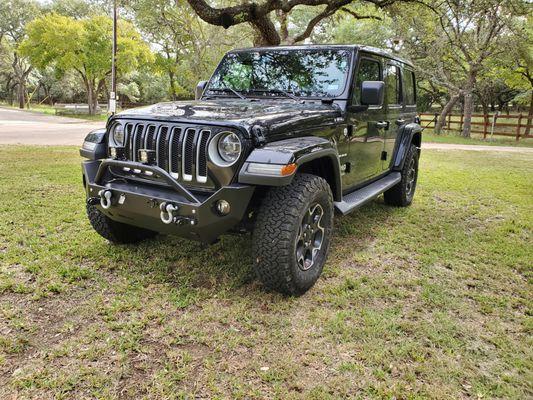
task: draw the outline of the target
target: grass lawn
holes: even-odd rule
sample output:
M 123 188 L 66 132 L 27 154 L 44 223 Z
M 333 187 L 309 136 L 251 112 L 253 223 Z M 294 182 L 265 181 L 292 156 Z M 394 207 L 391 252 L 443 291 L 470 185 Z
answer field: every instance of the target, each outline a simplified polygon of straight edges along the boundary
M 418 192 L 413 205 L 405 210 L 385 206 L 381 198 L 351 215 L 337 218 L 334 244 L 322 277 L 311 291 L 297 299 L 264 292 L 252 277 L 249 237 L 229 236 L 210 247 L 172 237 L 163 237 L 135 246 L 112 246 L 92 231 L 84 214 L 84 201 L 77 148 L 2 147 L 0 166 L 0 398 L 234 398 L 238 399 L 437 398 L 529 398 L 533 397 L 532 238 L 533 214 L 533 157 L 529 154 L 423 151 Z

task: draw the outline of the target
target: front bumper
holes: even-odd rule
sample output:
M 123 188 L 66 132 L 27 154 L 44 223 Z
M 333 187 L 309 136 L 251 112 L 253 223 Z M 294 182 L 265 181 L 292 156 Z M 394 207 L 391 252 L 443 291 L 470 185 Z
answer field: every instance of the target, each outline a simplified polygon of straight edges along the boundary
M 173 234 L 190 239 L 208 243 L 215 241 L 220 235 L 233 228 L 243 219 L 254 190 L 254 186 L 235 184 L 223 187 L 214 193 L 204 194 L 191 192 L 174 179 L 164 170 L 156 166 L 151 166 L 134 162 L 105 159 L 107 160 L 83 161 L 82 167 L 88 202 L 94 204 L 101 212 L 112 220 L 168 234 Z M 132 179 L 117 178 L 109 168 L 127 168 L 140 174 L 148 172 L 160 178 L 162 184 L 151 184 L 135 178 L 132 171 Z M 172 223 L 163 223 L 162 213 L 168 203 L 177 209 L 172 214 Z M 226 200 L 230 205 L 230 212 L 223 216 L 218 213 L 215 206 L 218 200 Z M 110 192 L 111 196 L 106 208 L 101 205 L 100 198 L 104 192 Z M 164 213 L 165 218 L 168 222 L 170 214 Z

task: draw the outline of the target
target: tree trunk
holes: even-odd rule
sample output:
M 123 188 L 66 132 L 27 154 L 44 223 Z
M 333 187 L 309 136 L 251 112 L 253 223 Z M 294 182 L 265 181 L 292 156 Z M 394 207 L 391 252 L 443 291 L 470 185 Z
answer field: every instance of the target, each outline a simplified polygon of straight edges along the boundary
M 23 109 L 25 108 L 25 91 L 26 93 L 25 86 L 25 82 L 21 80 L 21 81 L 18 82 L 17 89 L 18 108 Z
M 530 132 L 530 127 L 528 126 L 532 124 L 533 116 L 533 90 L 532 88 L 531 93 L 530 102 L 528 115 L 527 120 L 527 126 L 525 131 L 525 135 L 528 136 L 529 136 Z
M 474 102 L 473 92 L 476 80 L 476 70 L 471 70 L 469 74 L 468 80 L 464 92 L 464 120 L 463 129 L 461 135 L 464 137 L 470 138 L 471 134 L 471 126 Z
M 458 94 L 453 94 L 442 110 L 434 130 L 436 134 L 441 134 L 442 130 L 442 128 L 445 124 L 447 115 L 451 112 L 452 109 L 459 99 L 461 95 L 460 93 L 456 93 Z
M 174 73 L 171 71 L 168 72 L 170 87 L 171 94 L 171 98 L 174 102 L 176 99 L 176 95 L 175 78 Z
M 89 115 L 95 115 L 96 111 L 96 109 L 94 106 L 94 100 L 95 96 L 93 84 L 92 86 L 90 82 L 86 82 L 87 94 L 87 100 L 89 111 Z

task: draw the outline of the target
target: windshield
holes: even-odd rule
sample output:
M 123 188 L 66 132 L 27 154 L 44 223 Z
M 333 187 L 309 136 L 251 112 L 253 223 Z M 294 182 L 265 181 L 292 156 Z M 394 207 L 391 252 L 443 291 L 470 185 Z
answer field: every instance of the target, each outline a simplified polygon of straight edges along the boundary
M 323 50 L 278 50 L 237 52 L 227 54 L 215 72 L 206 90 L 211 94 L 223 92 L 228 94 L 231 89 L 240 92 L 255 94 L 274 95 L 278 96 L 289 93 L 293 95 L 305 97 L 336 97 L 344 92 L 349 66 L 350 53 L 346 50 Z

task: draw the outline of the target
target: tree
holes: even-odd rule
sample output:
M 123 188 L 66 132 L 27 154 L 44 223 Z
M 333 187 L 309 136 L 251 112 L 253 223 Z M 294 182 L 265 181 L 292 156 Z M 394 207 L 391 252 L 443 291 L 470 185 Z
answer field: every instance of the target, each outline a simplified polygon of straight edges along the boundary
M 136 24 L 150 42 L 156 44 L 157 52 L 154 65 L 154 72 L 165 75 L 167 79 L 170 98 L 175 99 L 193 94 L 194 87 L 199 80 L 207 78 L 223 53 L 233 47 L 237 41 L 243 46 L 251 44 L 251 34 L 241 27 L 230 33 L 219 27 L 210 25 L 201 20 L 194 12 L 186 1 L 150 0 L 131 0 L 126 7 L 126 11 L 131 11 L 135 17 Z
M 487 68 L 487 63 L 490 58 L 498 57 L 506 51 L 504 43 L 510 34 L 510 28 L 513 18 L 526 12 L 524 4 L 521 0 L 511 0 L 504 2 L 497 0 L 444 0 L 434 4 L 428 2 L 426 5 L 415 7 L 425 18 L 413 18 L 412 25 L 403 24 L 402 36 L 413 59 L 421 66 L 426 77 L 439 85 L 447 88 L 450 94 L 448 103 L 444 107 L 436 129 L 438 131 L 446 115 L 459 100 L 463 97 L 464 111 L 464 119 L 462 136 L 470 137 L 472 115 L 474 102 L 474 92 L 478 78 Z M 432 10 L 429 15 L 427 9 Z M 403 22 L 399 19 L 399 26 Z
M 39 68 L 53 66 L 59 71 L 75 71 L 85 87 L 90 114 L 95 114 L 98 104 L 98 98 L 106 84 L 106 79 L 111 73 L 111 50 L 112 20 L 104 16 L 95 16 L 78 20 L 68 17 L 55 14 L 48 14 L 29 23 L 27 27 L 28 38 L 20 45 L 20 51 L 29 57 L 32 63 Z M 149 49 L 131 23 L 121 20 L 118 27 L 117 64 L 117 69 L 120 74 L 125 74 L 136 69 L 139 65 L 147 62 L 153 58 Z
M 282 43 L 292 44 L 304 41 L 310 37 L 318 25 L 338 12 L 347 12 L 357 19 L 367 19 L 369 15 L 362 15 L 346 7 L 357 1 L 351 0 L 267 0 L 261 3 L 245 2 L 235 5 L 219 8 L 212 7 L 204 0 L 187 0 L 198 16 L 208 23 L 226 28 L 245 23 L 251 25 L 255 32 L 254 45 L 278 45 Z M 307 7 L 313 10 L 309 19 L 303 25 L 299 19 L 291 18 L 291 13 L 298 7 Z M 356 3 L 362 2 L 375 5 L 377 7 L 387 7 L 400 0 L 361 0 Z M 291 25 L 303 26 L 300 31 L 290 32 Z M 273 17 L 278 21 L 273 21 Z
M 33 68 L 18 50 L 19 44 L 24 40 L 26 33 L 25 28 L 28 22 L 38 15 L 40 8 L 38 3 L 33 0 L 5 0 L 0 3 L 0 40 L 8 50 L 3 62 L 11 64 L 11 72 L 7 78 L 9 85 L 9 90 L 17 89 L 18 108 L 24 108 L 26 101 L 26 86 L 28 77 Z

